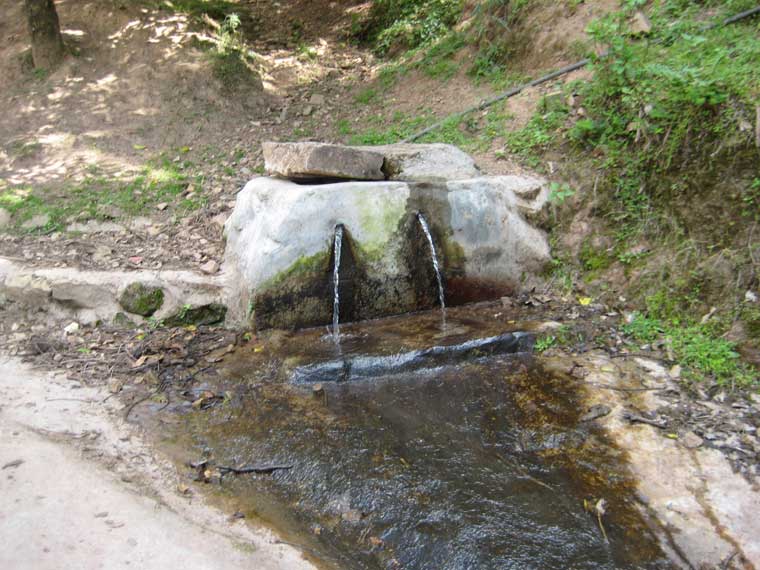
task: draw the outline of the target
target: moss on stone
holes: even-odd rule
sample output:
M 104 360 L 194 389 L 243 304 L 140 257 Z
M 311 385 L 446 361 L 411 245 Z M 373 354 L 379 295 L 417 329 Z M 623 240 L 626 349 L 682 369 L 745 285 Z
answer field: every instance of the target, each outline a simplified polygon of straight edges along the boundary
M 120 305 L 128 312 L 146 317 L 153 315 L 162 306 L 164 299 L 164 291 L 159 287 L 150 286 L 139 282 L 133 282 L 123 292 L 119 300 Z
M 114 326 L 128 328 L 134 328 L 135 324 L 126 314 L 122 312 L 117 312 L 113 318 L 112 322 Z
M 226 319 L 227 308 L 225 305 L 217 303 L 210 303 L 194 307 L 187 305 L 183 306 L 178 312 L 168 317 L 163 321 L 164 325 L 169 327 L 193 325 L 213 325 L 222 323 Z
M 444 238 L 443 247 L 443 263 L 446 270 L 455 272 L 458 271 L 464 271 L 466 256 L 464 250 L 460 244 L 455 241 L 450 237 Z
M 380 254 L 386 250 L 391 237 L 399 228 L 399 222 L 406 216 L 406 201 L 397 200 L 381 201 L 373 196 L 361 196 L 358 206 L 360 211 L 360 222 L 365 238 L 358 244 L 370 259 Z
M 262 284 L 259 288 L 260 291 L 265 291 L 276 287 L 280 287 L 290 282 L 309 278 L 318 273 L 325 270 L 329 261 L 329 252 L 322 251 L 310 256 L 301 256 L 292 264 L 286 269 L 278 273 Z

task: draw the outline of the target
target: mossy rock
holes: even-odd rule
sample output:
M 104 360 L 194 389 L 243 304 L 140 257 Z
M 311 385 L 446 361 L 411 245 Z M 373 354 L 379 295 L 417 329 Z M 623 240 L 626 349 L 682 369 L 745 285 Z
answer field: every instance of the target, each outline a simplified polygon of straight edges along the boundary
M 113 318 L 112 323 L 114 326 L 127 328 L 131 328 L 135 327 L 135 323 L 123 312 L 117 312 Z
M 119 300 L 120 305 L 128 312 L 146 317 L 153 315 L 162 306 L 164 299 L 164 291 L 159 287 L 150 286 L 136 282 L 129 285 L 122 294 Z
M 193 325 L 209 325 L 220 324 L 225 320 L 227 309 L 225 305 L 217 303 L 212 303 L 193 307 L 185 306 L 176 313 L 168 317 L 164 321 L 164 325 L 171 327 Z

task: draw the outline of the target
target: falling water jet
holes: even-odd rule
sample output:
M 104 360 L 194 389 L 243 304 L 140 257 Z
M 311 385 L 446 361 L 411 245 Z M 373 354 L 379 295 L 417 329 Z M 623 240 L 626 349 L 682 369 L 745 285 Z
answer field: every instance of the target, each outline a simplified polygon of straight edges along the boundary
M 335 228 L 334 245 L 333 290 L 333 313 L 332 324 L 333 336 L 336 341 L 339 339 L 339 311 L 340 307 L 339 286 L 339 274 L 342 245 L 343 231 L 343 225 L 338 224 Z
M 445 306 L 444 289 L 437 255 L 433 239 L 426 220 L 422 212 L 417 212 L 417 218 L 428 242 L 430 250 L 438 288 L 438 297 L 441 308 L 445 311 Z

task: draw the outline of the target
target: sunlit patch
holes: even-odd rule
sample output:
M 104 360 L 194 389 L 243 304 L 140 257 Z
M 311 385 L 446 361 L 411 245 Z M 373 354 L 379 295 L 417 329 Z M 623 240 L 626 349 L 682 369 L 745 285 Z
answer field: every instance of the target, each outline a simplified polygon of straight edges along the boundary
M 17 187 L 8 189 L 8 188 L 0 190 L 0 206 L 10 208 L 22 204 L 28 196 L 30 196 L 32 191 L 30 187 Z

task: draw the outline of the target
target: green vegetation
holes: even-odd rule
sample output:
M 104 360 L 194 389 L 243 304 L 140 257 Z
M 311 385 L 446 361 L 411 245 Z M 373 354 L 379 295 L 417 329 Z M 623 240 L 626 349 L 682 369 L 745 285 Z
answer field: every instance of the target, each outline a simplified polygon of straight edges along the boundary
M 534 115 L 523 129 L 507 133 L 506 138 L 507 148 L 515 154 L 523 158 L 533 166 L 537 166 L 539 162 L 539 152 L 547 149 L 551 144 L 555 143 L 568 116 L 569 111 L 566 107 L 546 113 Z
M 583 341 L 583 335 L 577 331 L 573 331 L 571 326 L 564 324 L 555 329 L 553 334 L 549 334 L 539 337 L 534 348 L 536 352 L 541 353 L 551 348 L 562 346 L 567 347 L 576 342 Z
M 155 5 L 161 7 L 188 14 L 194 20 L 200 22 L 206 17 L 212 18 L 213 20 L 222 21 L 228 16 L 239 10 L 239 5 L 235 2 L 228 0 L 162 0 L 159 2 L 151 2 Z
M 646 307 L 624 329 L 636 342 L 663 342 L 692 380 L 713 379 L 723 385 L 741 387 L 758 386 L 758 372 L 740 360 L 736 346 L 724 337 L 734 323 L 742 323 L 751 346 L 760 346 L 759 308 L 735 301 L 736 296 L 756 287 L 758 249 L 752 244 L 751 224 L 760 221 L 760 182 L 753 127 L 760 88 L 760 46 L 757 18 L 725 27 L 707 27 L 754 4 L 746 0 L 694 3 L 678 0 L 662 0 L 647 5 L 653 26 L 649 36 L 634 38 L 629 31 L 630 17 L 644 2 L 628 0 L 622 10 L 594 22 L 588 30 L 597 44 L 609 50 L 607 57 L 593 57 L 593 77 L 565 86 L 561 95 L 545 101 L 523 129 L 505 135 L 506 147 L 534 167 L 543 168 L 548 154 L 559 152 L 571 158 L 564 167 L 572 174 L 596 172 L 593 187 L 579 188 L 575 200 L 565 200 L 560 183 L 552 187 L 553 207 L 561 221 L 554 227 L 558 235 L 565 230 L 581 204 L 590 206 L 596 229 L 607 235 L 611 245 L 593 247 L 587 239 L 576 257 L 586 280 L 597 279 L 616 262 L 638 273 L 626 296 L 645 300 Z M 506 56 L 497 47 L 482 46 L 477 75 L 487 76 L 490 64 L 498 65 Z M 569 256 L 560 253 L 553 269 L 554 279 L 566 288 L 571 281 Z M 705 315 L 712 306 L 718 307 L 714 315 L 704 323 L 694 315 Z
M 634 313 L 632 320 L 623 327 L 623 331 L 637 341 L 647 343 L 663 340 L 669 348 L 677 362 L 684 367 L 686 377 L 691 380 L 700 381 L 710 377 L 721 385 L 744 388 L 751 387 L 757 388 L 760 383 L 758 371 L 743 363 L 740 359 L 735 344 L 717 335 L 716 325 L 697 323 L 681 323 L 677 321 L 664 321 L 654 316 L 650 316 L 639 313 Z
M 557 345 L 557 340 L 556 336 L 551 335 L 547 335 L 541 337 L 537 340 L 534 348 L 536 352 L 541 353 Z
M 462 0 L 374 0 L 369 18 L 355 29 L 354 34 L 359 40 L 371 44 L 378 54 L 385 54 L 397 47 L 408 49 L 430 44 L 448 33 L 460 17 L 463 6 Z
M 522 18 L 534 2 L 530 0 L 485 0 L 474 5 L 472 20 L 473 24 L 470 33 L 470 40 L 476 48 L 477 54 L 473 63 L 468 72 L 475 80 L 484 80 L 497 84 L 503 84 L 505 76 L 509 77 L 508 66 L 517 48 L 530 40 L 515 35 Z M 512 76 L 511 81 L 516 79 Z
M 438 142 L 456 145 L 466 151 L 486 150 L 496 138 L 507 136 L 506 122 L 510 117 L 498 104 L 482 116 L 450 117 L 441 127 L 419 139 L 417 142 L 426 143 Z M 397 110 L 387 121 L 381 117 L 374 118 L 375 124 L 361 132 L 352 134 L 349 140 L 350 144 L 376 145 L 389 144 L 403 140 L 437 121 L 431 110 L 425 110 L 418 116 L 409 116 Z
M 102 175 L 95 169 L 80 183 L 54 191 L 42 189 L 33 190 L 25 186 L 7 188 L 0 191 L 0 207 L 9 211 L 18 225 L 40 214 L 50 216 L 47 225 L 41 229 L 44 233 L 62 230 L 67 223 L 92 219 L 101 220 L 111 217 L 114 208 L 125 216 L 141 215 L 153 209 L 159 203 L 176 201 L 194 179 L 184 173 L 177 164 L 167 159 L 162 159 L 144 168 L 138 176 L 128 180 L 115 179 Z M 207 201 L 204 197 L 197 195 L 191 199 L 182 199 L 174 206 L 179 213 L 189 212 L 202 206 Z
M 240 29 L 241 21 L 239 16 L 235 12 L 225 16 L 217 35 L 215 49 L 209 53 L 214 77 L 220 82 L 224 89 L 231 92 L 245 86 L 252 86 L 257 84 L 259 80 L 258 74 L 254 71 L 248 59 L 248 52 Z

